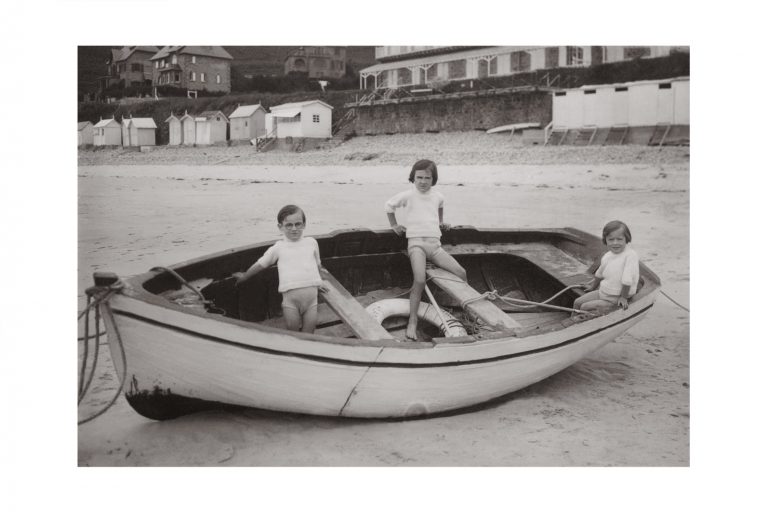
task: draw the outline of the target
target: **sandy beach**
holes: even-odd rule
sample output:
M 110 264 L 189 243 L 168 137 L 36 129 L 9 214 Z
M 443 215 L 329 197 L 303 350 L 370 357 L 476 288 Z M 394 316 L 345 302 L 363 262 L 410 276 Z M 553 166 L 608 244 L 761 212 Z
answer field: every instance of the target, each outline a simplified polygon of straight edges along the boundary
M 643 260 L 661 279 L 664 292 L 681 304 L 689 305 L 689 147 L 524 147 L 509 137 L 473 133 L 358 137 L 336 147 L 301 153 L 255 153 L 251 146 L 195 148 L 157 148 L 147 152 L 119 150 L 83 150 L 78 153 L 78 303 L 82 309 L 93 271 L 108 270 L 127 276 L 217 251 L 279 237 L 274 216 L 282 205 L 293 202 L 306 208 L 309 236 L 352 227 L 388 228 L 382 202 L 407 186 L 408 168 L 418 158 L 433 158 L 441 172 L 437 188 L 446 196 L 445 217 L 450 224 L 480 227 L 575 227 L 598 235 L 606 220 L 621 219 L 632 228 L 633 246 Z M 159 423 L 139 416 L 122 397 L 102 416 L 78 428 L 77 464 L 85 466 L 689 466 L 689 314 L 662 295 L 646 319 L 610 344 L 553 377 L 471 412 L 411 421 L 366 421 L 312 417 L 251 410 L 211 411 Z M 118 383 L 109 357 L 102 358 L 91 394 L 80 404 L 80 417 L 88 416 L 111 398 Z

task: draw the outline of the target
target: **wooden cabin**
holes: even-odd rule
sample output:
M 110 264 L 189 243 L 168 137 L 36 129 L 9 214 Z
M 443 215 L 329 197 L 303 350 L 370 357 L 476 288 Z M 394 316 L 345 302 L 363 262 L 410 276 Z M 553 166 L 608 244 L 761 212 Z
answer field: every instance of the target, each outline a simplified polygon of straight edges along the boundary
M 228 118 L 220 111 L 205 111 L 195 116 L 195 144 L 200 145 L 210 145 L 218 143 L 226 142 L 227 138 L 227 132 Z
M 195 118 L 185 111 L 185 114 L 179 119 L 181 127 L 181 145 L 191 146 L 196 143 L 196 125 Z
M 78 122 L 78 147 L 85 147 L 93 145 L 94 137 L 94 128 L 93 124 L 89 120 L 84 122 Z
M 129 147 L 152 146 L 156 145 L 156 131 L 157 127 L 153 118 L 131 118 L 123 118 L 122 129 L 123 146 Z
M 259 104 L 255 105 L 247 105 L 239 106 L 229 115 L 230 129 L 230 140 L 250 140 L 255 138 L 264 136 L 266 134 L 265 127 L 265 118 L 266 110 Z
M 296 138 L 305 138 L 326 139 L 332 137 L 332 111 L 333 107 L 320 100 L 311 100 L 302 102 L 288 103 L 271 107 L 266 128 L 267 134 L 279 138 L 291 137 Z
M 165 121 L 169 126 L 168 128 L 169 132 L 169 140 L 168 145 L 173 146 L 182 145 L 182 133 L 181 120 L 172 113 Z
M 101 119 L 93 128 L 93 142 L 94 146 L 120 146 L 122 141 L 121 126 L 113 117 L 108 119 Z

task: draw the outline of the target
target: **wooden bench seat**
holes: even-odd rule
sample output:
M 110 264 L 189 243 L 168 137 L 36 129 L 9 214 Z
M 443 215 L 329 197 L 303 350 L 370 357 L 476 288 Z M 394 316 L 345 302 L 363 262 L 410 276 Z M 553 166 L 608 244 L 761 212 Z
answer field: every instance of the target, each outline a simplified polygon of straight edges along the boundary
M 462 304 L 469 301 L 465 306 L 465 310 L 484 321 L 488 325 L 496 329 L 503 330 L 521 328 L 520 324 L 513 319 L 493 303 L 483 298 L 476 299 L 482 295 L 465 282 L 460 280 L 456 275 L 437 267 L 428 267 L 426 271 L 429 283 L 433 283 Z
M 366 312 L 364 307 L 339 283 L 334 276 L 324 270 L 320 273 L 322 278 L 329 283 L 330 289 L 327 293 L 321 294 L 322 298 L 330 307 L 354 332 L 356 336 L 362 339 L 395 339 L 392 335 L 385 329 L 370 315 Z

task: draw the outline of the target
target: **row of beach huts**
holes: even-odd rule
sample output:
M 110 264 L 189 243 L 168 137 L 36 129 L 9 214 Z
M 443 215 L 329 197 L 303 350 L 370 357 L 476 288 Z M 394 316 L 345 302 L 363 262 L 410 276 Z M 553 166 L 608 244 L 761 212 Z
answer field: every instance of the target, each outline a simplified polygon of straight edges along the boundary
M 307 139 L 329 139 L 332 135 L 332 111 L 333 107 L 319 100 L 311 100 L 302 102 L 288 103 L 271 107 L 268 112 L 261 104 L 238 106 L 228 117 L 222 111 L 206 111 L 196 114 L 170 115 L 164 122 L 168 124 L 169 136 L 168 145 L 177 146 L 210 145 L 232 141 L 251 141 L 262 138 L 284 139 L 289 137 Z M 156 124 L 153 118 L 140 118 L 128 117 L 119 122 L 113 118 L 101 119 L 95 124 L 88 121 L 78 123 L 78 146 L 130 146 L 139 147 L 156 145 Z

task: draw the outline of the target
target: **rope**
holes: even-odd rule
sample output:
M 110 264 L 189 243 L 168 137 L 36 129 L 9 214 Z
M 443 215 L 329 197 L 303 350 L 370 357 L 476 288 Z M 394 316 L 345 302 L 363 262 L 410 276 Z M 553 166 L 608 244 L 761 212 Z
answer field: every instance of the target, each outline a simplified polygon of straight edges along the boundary
M 673 303 L 679 307 L 687 312 L 690 312 L 690 310 L 673 299 L 663 291 L 661 291 L 661 294 L 671 301 Z
M 227 314 L 224 310 L 215 306 L 212 301 L 206 299 L 199 290 L 191 285 L 179 274 L 173 270 L 166 267 L 158 266 L 150 269 L 150 271 L 163 271 L 167 272 L 177 279 L 183 286 L 185 286 L 194 292 L 200 299 L 204 306 L 207 306 L 210 311 L 220 314 Z
M 113 326 L 114 320 L 109 302 L 110 297 L 120 291 L 124 285 L 120 280 L 106 287 L 92 287 L 87 290 L 87 306 L 78 316 L 78 321 L 85 316 L 84 336 L 77 339 L 84 341 L 83 357 L 80 372 L 78 387 L 78 404 L 80 404 L 89 391 L 98 364 L 99 354 L 100 336 L 106 332 L 99 331 L 100 313 L 99 306 L 103 305 L 108 314 Z M 115 396 L 109 401 L 107 405 L 95 414 L 83 420 L 78 421 L 78 426 L 99 416 L 112 406 L 122 392 L 125 380 L 127 368 L 124 349 L 119 332 L 115 329 L 117 340 L 121 350 L 123 371 L 121 381 Z M 88 365 L 89 353 L 88 344 L 93 338 L 95 346 L 90 370 L 87 380 L 85 376 L 85 371 Z M 94 322 L 96 326 L 96 332 L 93 336 L 89 334 L 90 318 L 90 311 L 94 311 Z

